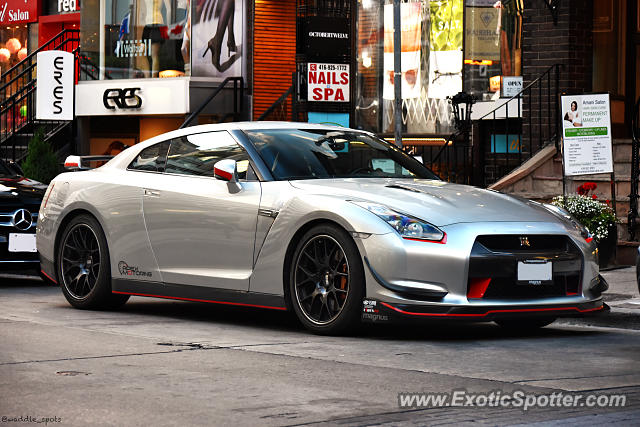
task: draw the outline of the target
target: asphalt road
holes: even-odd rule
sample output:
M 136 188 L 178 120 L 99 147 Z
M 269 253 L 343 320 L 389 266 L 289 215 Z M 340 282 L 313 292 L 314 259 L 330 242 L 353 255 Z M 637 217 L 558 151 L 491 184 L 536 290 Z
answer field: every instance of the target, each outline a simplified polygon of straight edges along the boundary
M 546 425 L 640 424 L 640 330 L 618 328 L 608 323 L 559 323 L 527 335 L 509 334 L 492 324 L 468 325 L 427 324 L 418 326 L 371 326 L 356 337 L 324 337 L 308 334 L 286 313 L 183 302 L 134 298 L 119 312 L 94 312 L 71 309 L 58 289 L 35 281 L 3 280 L 0 289 L 0 425 L 23 425 L 49 417 L 48 425 L 323 425 L 506 425 L 523 424 Z M 619 394 L 626 397 L 626 406 L 613 408 L 565 407 L 541 407 L 535 408 L 434 406 L 427 408 L 400 408 L 398 394 L 405 392 L 451 393 L 463 389 L 475 396 L 493 391 L 508 395 L 517 391 L 534 395 L 562 395 Z

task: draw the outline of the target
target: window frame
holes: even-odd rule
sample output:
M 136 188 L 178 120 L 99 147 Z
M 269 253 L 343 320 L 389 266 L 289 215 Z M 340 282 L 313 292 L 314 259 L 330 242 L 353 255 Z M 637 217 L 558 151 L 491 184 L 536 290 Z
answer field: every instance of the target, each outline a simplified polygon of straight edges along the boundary
M 163 173 L 166 166 L 167 156 L 169 151 L 171 138 L 167 140 L 164 140 L 156 143 L 144 148 L 138 152 L 128 165 L 126 169 L 127 171 L 140 172 L 159 174 Z M 168 143 L 167 149 L 164 156 L 164 163 L 160 171 L 158 170 L 155 171 L 138 169 L 133 168 L 132 165 L 139 157 L 144 151 L 148 149 L 164 143 Z
M 158 142 L 147 147 L 138 152 L 128 165 L 126 171 L 160 174 L 166 175 L 220 180 L 213 176 L 195 175 L 182 174 L 180 173 L 166 172 L 166 165 L 171 146 L 173 140 L 190 136 L 195 135 L 214 133 L 221 132 L 226 132 L 230 137 L 247 155 L 249 166 L 252 170 L 253 175 L 256 179 L 241 179 L 240 182 L 261 182 L 273 180 L 269 175 L 265 175 L 264 170 L 265 166 L 256 163 L 255 159 L 257 155 L 255 148 L 250 142 L 243 141 L 242 138 L 238 138 L 235 133 L 225 129 L 220 130 L 213 130 L 189 133 L 177 136 Z M 140 155 L 143 151 L 162 143 L 169 143 L 165 154 L 164 163 L 161 171 L 154 171 L 135 169 L 131 167 L 133 163 Z

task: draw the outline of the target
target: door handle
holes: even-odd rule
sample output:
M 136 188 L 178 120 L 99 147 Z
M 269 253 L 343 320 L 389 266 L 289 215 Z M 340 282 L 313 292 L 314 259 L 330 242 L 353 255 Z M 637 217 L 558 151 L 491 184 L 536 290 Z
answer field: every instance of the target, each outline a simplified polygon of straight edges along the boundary
M 158 197 L 160 196 L 160 192 L 156 190 L 146 189 L 145 187 L 144 192 L 144 196 L 153 197 Z

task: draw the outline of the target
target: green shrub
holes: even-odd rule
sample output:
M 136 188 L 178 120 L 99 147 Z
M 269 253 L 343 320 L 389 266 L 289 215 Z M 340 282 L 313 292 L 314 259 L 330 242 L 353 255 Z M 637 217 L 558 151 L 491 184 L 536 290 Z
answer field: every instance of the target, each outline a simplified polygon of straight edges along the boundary
M 60 169 L 58 160 L 49 143 L 44 140 L 44 135 L 42 130 L 38 129 L 29 143 L 28 148 L 28 153 L 26 158 L 22 164 L 22 168 L 26 177 L 43 183 L 48 184 L 54 177 L 60 173 Z

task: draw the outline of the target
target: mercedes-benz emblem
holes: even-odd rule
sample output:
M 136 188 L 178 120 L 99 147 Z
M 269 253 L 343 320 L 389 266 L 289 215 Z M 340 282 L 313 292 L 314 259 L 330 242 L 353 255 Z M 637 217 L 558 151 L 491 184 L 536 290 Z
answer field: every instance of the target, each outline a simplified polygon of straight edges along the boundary
M 21 230 L 26 230 L 30 228 L 32 224 L 32 215 L 28 210 L 24 209 L 18 209 L 14 214 L 12 220 L 13 225 L 17 228 Z

